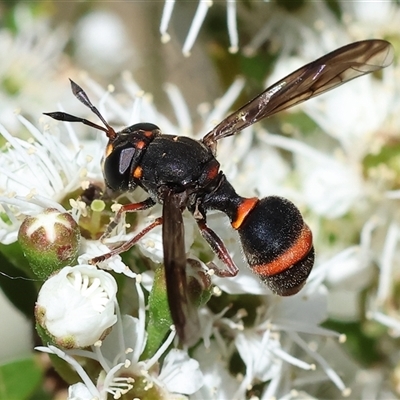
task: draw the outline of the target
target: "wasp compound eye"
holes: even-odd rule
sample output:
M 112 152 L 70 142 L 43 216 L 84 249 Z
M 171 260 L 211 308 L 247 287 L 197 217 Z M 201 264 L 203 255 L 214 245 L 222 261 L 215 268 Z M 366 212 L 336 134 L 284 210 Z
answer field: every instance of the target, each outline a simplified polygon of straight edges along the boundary
M 107 186 L 115 191 L 124 191 L 133 190 L 137 185 L 138 180 L 142 177 L 142 168 L 140 164 L 143 155 L 146 151 L 148 147 L 155 137 L 160 134 L 159 129 L 156 125 L 149 123 L 139 123 L 126 128 L 118 133 L 115 139 L 109 141 L 105 153 L 103 164 L 103 172 Z
M 131 169 L 132 161 L 134 157 L 136 149 L 128 142 L 124 142 L 120 143 L 110 143 L 107 148 L 103 164 L 103 172 L 106 183 L 108 187 L 115 191 L 129 190 L 132 179 L 132 173 Z
M 293 295 L 302 288 L 313 266 L 314 258 L 314 251 L 312 245 L 312 235 L 310 230 L 304 222 L 299 210 L 289 201 L 283 198 L 272 196 L 260 200 L 252 209 L 238 229 L 244 253 L 250 267 L 273 292 L 283 296 Z

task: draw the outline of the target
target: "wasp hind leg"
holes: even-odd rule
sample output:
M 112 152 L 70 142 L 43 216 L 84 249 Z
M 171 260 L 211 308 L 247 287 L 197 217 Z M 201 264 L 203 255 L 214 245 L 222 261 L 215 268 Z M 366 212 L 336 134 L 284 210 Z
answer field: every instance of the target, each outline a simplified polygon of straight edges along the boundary
M 223 277 L 232 277 L 236 276 L 239 270 L 235 263 L 233 261 L 228 251 L 220 237 L 210 228 L 207 225 L 205 219 L 197 220 L 198 226 L 202 235 L 218 258 L 222 261 L 226 268 L 221 268 L 216 265 L 212 261 L 206 265 L 214 272 L 216 276 Z

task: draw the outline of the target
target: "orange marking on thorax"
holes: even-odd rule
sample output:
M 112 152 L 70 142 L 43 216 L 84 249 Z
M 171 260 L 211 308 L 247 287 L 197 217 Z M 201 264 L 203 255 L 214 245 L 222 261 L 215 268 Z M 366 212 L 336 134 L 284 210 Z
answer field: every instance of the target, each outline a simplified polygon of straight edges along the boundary
M 236 218 L 231 224 L 234 229 L 239 229 L 246 217 L 249 213 L 255 206 L 258 203 L 259 199 L 255 197 L 252 198 L 244 199 L 237 209 L 237 214 Z
M 114 148 L 113 144 L 112 143 L 108 143 L 105 150 L 105 157 L 108 157 L 112 152 Z
M 304 258 L 309 252 L 312 246 L 312 233 L 308 226 L 305 223 L 300 235 L 294 244 L 281 255 L 271 262 L 266 264 L 251 266 L 252 270 L 257 274 L 264 276 L 272 276 L 279 273 L 283 272 Z
M 133 177 L 137 179 L 140 179 L 142 177 L 143 171 L 141 167 L 139 166 L 137 166 L 133 172 Z
M 142 149 L 146 146 L 146 142 L 141 140 L 142 141 L 138 141 L 135 146 L 138 149 Z
M 215 165 L 214 167 L 209 169 L 208 171 L 207 178 L 208 180 L 212 180 L 218 175 L 219 171 L 219 165 Z

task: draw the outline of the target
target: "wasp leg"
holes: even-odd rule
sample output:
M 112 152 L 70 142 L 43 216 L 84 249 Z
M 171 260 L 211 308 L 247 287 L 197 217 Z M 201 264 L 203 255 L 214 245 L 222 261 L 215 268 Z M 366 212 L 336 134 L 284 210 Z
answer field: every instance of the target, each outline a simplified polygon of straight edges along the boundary
M 219 237 L 213 230 L 208 227 L 204 219 L 197 221 L 198 226 L 203 237 L 208 243 L 212 249 L 219 259 L 223 262 L 226 267 L 226 269 L 219 268 L 212 262 L 208 264 L 209 268 L 214 271 L 215 275 L 222 277 L 232 277 L 236 276 L 239 270 L 233 261 L 230 255 L 223 242 Z
M 93 258 L 89 260 L 89 264 L 93 265 L 104 261 L 110 258 L 115 255 L 117 255 L 130 249 L 139 240 L 146 234 L 151 230 L 157 226 L 161 225 L 163 221 L 163 217 L 158 217 L 155 221 L 146 227 L 136 235 L 130 240 L 125 242 L 121 245 L 113 249 L 108 253 Z
M 104 239 L 109 237 L 113 229 L 117 226 L 125 212 L 132 212 L 145 210 L 152 207 L 156 204 L 154 200 L 150 197 L 145 200 L 141 202 L 123 205 L 121 207 L 116 214 L 114 218 L 107 227 L 105 232 L 100 239 L 102 243 Z

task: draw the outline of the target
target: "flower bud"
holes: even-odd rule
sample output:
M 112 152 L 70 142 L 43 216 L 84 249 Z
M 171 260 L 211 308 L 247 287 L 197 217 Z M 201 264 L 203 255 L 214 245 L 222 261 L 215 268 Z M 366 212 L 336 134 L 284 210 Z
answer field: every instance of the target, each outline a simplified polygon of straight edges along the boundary
M 68 400 L 91 400 L 93 399 L 93 395 L 87 387 L 83 383 L 79 382 L 72 385 L 68 388 Z
M 35 309 L 36 322 L 45 330 L 45 334 L 51 337 L 53 341 L 57 346 L 65 348 L 76 348 L 87 347 L 104 338 L 117 319 L 115 312 L 117 285 L 112 275 L 93 266 L 85 265 L 71 267 L 65 267 L 46 281 L 40 290 Z
M 19 230 L 18 239 L 24 254 L 28 261 L 35 275 L 44 280 L 53 273 L 67 265 L 71 265 L 75 262 L 77 255 L 81 236 L 80 235 L 79 227 L 70 214 L 66 213 L 61 213 L 55 209 L 50 208 L 33 217 L 26 217 Z

